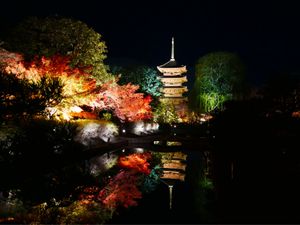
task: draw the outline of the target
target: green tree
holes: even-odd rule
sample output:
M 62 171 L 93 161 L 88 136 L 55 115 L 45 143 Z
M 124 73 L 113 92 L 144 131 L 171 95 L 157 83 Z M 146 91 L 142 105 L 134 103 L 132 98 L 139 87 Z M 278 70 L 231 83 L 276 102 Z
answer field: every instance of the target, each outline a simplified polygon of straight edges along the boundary
M 153 118 L 155 122 L 171 124 L 174 123 L 178 123 L 179 119 L 178 115 L 176 112 L 175 106 L 172 103 L 168 102 L 160 102 L 156 108 L 154 112 L 154 114 Z
M 106 58 L 107 48 L 105 42 L 101 40 L 101 35 L 95 31 L 83 22 L 76 20 L 67 18 L 53 17 L 40 18 L 30 17 L 22 22 L 13 29 L 7 40 L 6 48 L 11 51 L 23 53 L 26 59 L 31 60 L 36 56 L 44 56 L 49 57 L 57 54 L 71 57 L 71 67 L 84 68 L 89 69 L 90 71 L 100 84 L 112 79 L 112 75 L 107 72 L 108 68 L 104 63 L 104 59 Z
M 114 66 L 111 71 L 115 74 L 121 74 L 120 78 L 119 83 L 123 85 L 124 84 L 130 83 L 141 86 L 140 87 L 140 91 L 146 94 L 149 94 L 154 97 L 158 97 L 160 96 L 160 92 L 159 90 L 162 86 L 162 84 L 158 77 L 157 71 L 155 69 L 145 66 L 120 67 Z
M 245 69 L 244 65 L 238 56 L 235 54 L 227 52 L 214 52 L 206 55 L 199 59 L 196 63 L 195 74 L 196 72 L 196 78 L 193 89 L 191 95 L 192 101 L 192 107 L 198 111 L 209 112 L 218 109 L 222 109 L 223 105 L 225 101 L 242 97 L 242 95 L 245 91 Z

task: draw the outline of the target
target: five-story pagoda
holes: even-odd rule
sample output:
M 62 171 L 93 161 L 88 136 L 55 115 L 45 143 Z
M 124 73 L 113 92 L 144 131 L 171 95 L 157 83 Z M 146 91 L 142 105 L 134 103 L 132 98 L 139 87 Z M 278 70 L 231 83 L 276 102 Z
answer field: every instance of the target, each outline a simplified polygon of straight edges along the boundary
M 170 103 L 174 105 L 176 110 L 180 116 L 184 116 L 186 114 L 187 106 L 187 98 L 182 95 L 188 91 L 187 87 L 182 85 L 187 81 L 187 76 L 182 74 L 187 72 L 186 66 L 182 65 L 179 65 L 176 61 L 174 57 L 174 38 L 172 38 L 171 59 L 166 63 L 156 67 L 162 75 L 158 77 L 162 81 L 163 85 L 161 90 L 162 96 L 160 97 L 160 101 Z

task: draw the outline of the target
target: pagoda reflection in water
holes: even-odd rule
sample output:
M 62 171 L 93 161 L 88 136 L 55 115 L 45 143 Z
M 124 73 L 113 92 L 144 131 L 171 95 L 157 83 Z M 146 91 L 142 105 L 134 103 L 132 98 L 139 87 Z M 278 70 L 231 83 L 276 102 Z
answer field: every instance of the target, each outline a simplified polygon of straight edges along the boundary
M 160 177 L 163 183 L 164 183 L 168 186 L 169 190 L 169 208 L 172 209 L 173 189 L 173 188 L 177 180 L 184 182 L 185 178 L 186 162 L 187 156 L 185 153 L 181 152 L 165 152 L 160 154 L 162 154 L 162 172 L 161 177 Z

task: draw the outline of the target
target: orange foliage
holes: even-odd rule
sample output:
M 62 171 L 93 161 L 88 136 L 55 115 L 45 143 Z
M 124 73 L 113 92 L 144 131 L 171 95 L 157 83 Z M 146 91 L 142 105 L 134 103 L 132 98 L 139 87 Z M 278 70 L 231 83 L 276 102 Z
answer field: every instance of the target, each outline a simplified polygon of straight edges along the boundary
M 149 167 L 150 165 L 147 161 L 151 158 L 151 154 L 149 153 L 136 153 L 126 156 L 119 157 L 118 164 L 120 167 L 125 168 L 132 169 L 138 172 L 144 173 L 148 175 L 151 171 Z
M 79 195 L 80 204 L 85 205 L 92 204 L 93 201 L 97 200 L 97 196 L 100 190 L 98 187 L 92 186 L 94 187 L 88 187 L 84 188 L 83 193 Z
M 300 118 L 300 111 L 294 111 L 296 112 L 292 112 L 292 117 L 296 118 Z
M 64 115 L 65 119 L 72 117 L 72 115 L 87 118 L 95 117 L 88 113 L 77 114 L 71 110 L 71 106 L 81 106 L 85 105 L 98 110 L 112 110 L 117 117 L 123 121 L 135 121 L 147 119 L 151 119 L 152 115 L 150 103 L 152 100 L 150 96 L 144 97 L 144 94 L 136 92 L 140 86 L 130 84 L 124 85 L 119 85 L 113 81 L 102 85 L 101 87 L 97 86 L 96 81 L 91 75 L 85 72 L 91 68 L 85 68 L 81 69 L 77 68 L 73 68 L 69 65 L 70 61 L 69 57 L 56 55 L 50 58 L 37 58 L 31 62 L 25 64 L 22 55 L 9 52 L 3 49 L 0 49 L 0 64 L 3 70 L 8 74 L 14 74 L 20 79 L 26 79 L 35 82 L 39 82 L 40 78 L 47 75 L 47 76 L 55 78 L 59 77 L 64 86 L 62 91 L 63 99 L 62 103 L 56 107 L 54 111 L 58 114 Z
M 70 115 L 71 116 L 74 118 L 83 119 L 97 119 L 98 117 L 95 113 L 83 111 L 81 112 L 71 112 Z
M 84 72 L 84 69 L 72 68 L 69 66 L 70 61 L 70 57 L 56 55 L 49 58 L 42 57 L 41 59 L 36 58 L 35 60 L 28 64 L 27 68 L 30 70 L 36 70 L 41 77 L 47 75 L 53 77 L 59 77 L 63 82 L 65 86 L 64 89 L 64 95 L 71 95 L 78 94 L 91 91 L 96 88 L 96 80 L 92 78 L 89 74 Z
M 119 157 L 118 164 L 121 168 L 125 168 L 129 170 L 121 170 L 119 173 L 109 180 L 108 184 L 101 190 L 97 187 L 89 187 L 85 188 L 79 198 L 81 205 L 89 205 L 96 201 L 100 201 L 109 209 L 115 209 L 121 206 L 126 208 L 130 206 L 137 206 L 137 199 L 142 199 L 142 194 L 138 188 L 139 173 L 143 173 L 149 175 L 151 171 L 150 172 L 149 166 L 151 165 L 147 162 L 151 157 L 151 153 L 147 152 L 148 153 L 134 153 L 127 156 L 123 156 Z
M 119 206 L 127 207 L 132 206 L 136 206 L 137 204 L 136 199 L 138 199 L 142 198 L 142 193 L 138 190 L 137 185 L 137 177 L 135 172 L 133 171 L 122 171 L 116 175 L 109 183 L 107 186 L 100 191 L 98 197 L 107 208 L 114 209 L 118 207 Z

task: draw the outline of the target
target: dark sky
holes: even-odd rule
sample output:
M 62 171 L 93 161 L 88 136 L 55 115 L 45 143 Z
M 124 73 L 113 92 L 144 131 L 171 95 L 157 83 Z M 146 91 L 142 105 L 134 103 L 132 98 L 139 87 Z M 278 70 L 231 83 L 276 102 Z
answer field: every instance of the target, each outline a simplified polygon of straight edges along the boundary
M 1 15 L 2 23 L 17 21 L 26 16 L 38 16 L 59 15 L 82 20 L 101 34 L 108 47 L 108 59 L 123 58 L 137 60 L 152 66 L 161 65 L 170 59 L 171 36 L 175 36 L 175 57 L 179 63 L 187 65 L 188 69 L 192 74 L 195 62 L 198 58 L 212 51 L 228 51 L 237 53 L 242 59 L 247 67 L 249 79 L 254 83 L 260 83 L 272 74 L 282 72 L 298 72 L 300 45 L 300 8 L 296 1 L 235 1 L 200 1 L 179 0 L 175 1 L 151 1 L 145 0 L 135 1 L 125 0 L 119 1 L 103 0 L 60 1 L 56 0 L 48 1 L 15 1 L 1 2 Z

